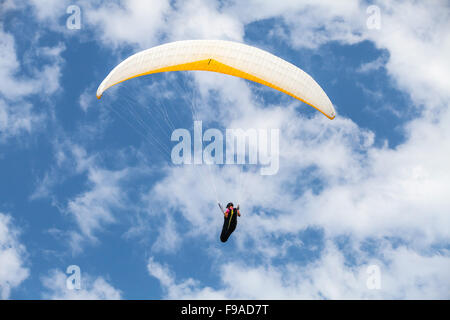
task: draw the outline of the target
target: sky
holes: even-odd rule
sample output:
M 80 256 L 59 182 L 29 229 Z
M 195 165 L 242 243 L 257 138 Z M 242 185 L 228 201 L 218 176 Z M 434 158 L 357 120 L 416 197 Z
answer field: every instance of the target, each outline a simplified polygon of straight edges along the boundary
M 447 1 L 342 1 L 324 0 L 286 1 L 134 0 L 122 1 L 3 0 L 0 4 L 0 299 L 450 299 L 450 169 L 450 8 Z M 301 68 L 315 79 L 331 99 L 338 115 L 331 121 L 311 107 L 273 89 L 232 76 L 198 71 L 161 73 L 129 80 L 107 91 L 99 101 L 95 96 L 98 85 L 117 64 L 136 52 L 175 40 L 218 39 L 244 43 L 267 51 Z M 168 155 L 175 144 L 169 137 L 176 127 L 193 131 L 194 120 L 201 120 L 205 129 L 249 128 L 280 129 L 279 170 L 275 175 L 260 175 L 258 165 L 174 165 Z M 216 202 L 240 204 L 241 213 L 236 230 L 225 244 L 219 240 L 223 219 Z

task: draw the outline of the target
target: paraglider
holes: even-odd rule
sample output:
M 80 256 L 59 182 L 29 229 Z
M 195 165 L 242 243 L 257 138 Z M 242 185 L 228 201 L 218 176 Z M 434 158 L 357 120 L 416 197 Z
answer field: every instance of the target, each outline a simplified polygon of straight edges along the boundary
M 187 40 L 168 43 L 147 49 L 130 56 L 115 67 L 100 84 L 97 90 L 97 96 L 99 100 L 107 89 L 117 84 L 133 78 L 156 73 L 175 71 L 186 71 L 191 70 L 215 72 L 234 76 L 253 81 L 284 93 L 313 107 L 330 119 L 335 119 L 336 113 L 332 103 L 324 91 L 311 76 L 296 66 L 264 50 L 241 43 L 219 40 Z M 220 238 L 221 242 L 226 242 L 237 226 L 237 217 L 240 216 L 239 205 L 235 209 L 232 203 L 227 204 L 227 211 L 218 203 L 224 216 L 224 222 Z
M 229 202 L 226 207 L 228 209 L 224 211 L 220 203 L 218 203 L 219 206 L 224 215 L 224 221 L 221 234 L 219 239 L 223 242 L 226 242 L 230 236 L 234 231 L 236 229 L 237 223 L 237 217 L 241 216 L 239 208 L 239 203 L 235 209 L 233 203 Z
M 114 68 L 102 82 L 97 89 L 97 98 L 101 98 L 102 94 L 110 87 L 127 80 L 145 75 L 163 72 L 192 70 L 217 72 L 242 78 L 262 84 L 289 95 L 313 107 L 330 119 L 334 118 L 336 114 L 333 105 L 327 95 L 311 76 L 296 66 L 268 52 L 255 47 L 240 43 L 221 40 L 187 40 L 168 43 L 139 52 L 127 58 Z

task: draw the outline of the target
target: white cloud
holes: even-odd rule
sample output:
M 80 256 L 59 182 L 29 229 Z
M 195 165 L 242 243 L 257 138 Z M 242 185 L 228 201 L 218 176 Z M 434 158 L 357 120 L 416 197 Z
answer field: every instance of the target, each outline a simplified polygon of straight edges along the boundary
M 63 145 L 61 151 L 65 153 L 68 161 L 73 161 L 71 165 L 75 166 L 77 174 L 87 174 L 87 190 L 82 192 L 68 200 L 66 205 L 64 206 L 63 211 L 71 215 L 75 221 L 79 229 L 79 233 L 75 231 L 71 232 L 71 247 L 77 253 L 81 248 L 84 241 L 96 243 L 98 240 L 95 233 L 103 229 L 107 225 L 115 222 L 114 210 L 123 208 L 126 195 L 121 185 L 122 181 L 131 174 L 129 169 L 125 169 L 116 171 L 101 168 L 96 155 L 88 155 L 85 149 L 78 145 L 69 143 L 68 145 Z
M 0 25 L 0 58 L 0 78 L 2 85 L 0 88 L 0 94 L 10 98 L 14 98 L 18 96 L 26 95 L 36 91 L 35 82 L 29 79 L 18 80 L 15 75 L 19 71 L 20 65 L 16 54 L 14 37 L 10 34 L 4 32 L 2 27 Z
M 59 270 L 51 270 L 48 275 L 41 278 L 41 282 L 47 291 L 42 295 L 44 299 L 61 300 L 118 300 L 122 298 L 122 292 L 115 288 L 102 277 L 94 277 L 84 272 L 81 272 L 81 289 L 69 289 L 66 283 L 69 275 Z
M 161 38 L 169 38 L 171 41 L 190 38 L 216 38 L 238 40 L 242 40 L 244 32 L 242 23 L 236 19 L 234 12 L 225 12 L 218 3 L 202 0 L 171 2 L 167 0 L 155 0 L 150 3 L 137 0 L 102 3 L 89 1 L 78 2 L 81 12 L 82 28 L 89 28 L 94 31 L 94 35 L 100 39 L 104 44 L 116 48 L 126 44 L 139 47 L 143 49 L 158 44 Z M 66 1 L 58 1 L 56 5 L 52 5 L 53 0 L 33 1 L 31 5 L 35 11 L 38 21 L 46 23 L 48 28 L 69 35 L 64 25 L 58 25 L 58 21 L 65 15 L 65 9 L 70 4 Z
M 164 30 L 172 41 L 190 39 L 221 39 L 238 41 L 242 41 L 244 34 L 243 24 L 232 14 L 220 9 L 217 2 L 201 0 L 194 0 L 192 1 L 176 1 L 175 8 L 167 18 L 167 24 Z
M 28 278 L 29 274 L 29 269 L 25 267 L 26 255 L 25 247 L 18 240 L 19 230 L 13 225 L 12 216 L 0 213 L 0 299 L 9 299 L 11 292 L 11 290 L 20 286 L 22 282 Z
M 87 112 L 90 106 L 94 104 L 96 101 L 93 93 L 94 91 L 92 87 L 88 88 L 80 95 L 79 102 L 81 109 L 85 112 Z
M 340 41 L 344 43 L 352 44 L 362 40 L 362 32 L 359 30 L 365 22 L 365 8 L 361 8 L 360 1 L 354 0 L 342 2 L 338 2 L 330 0 L 312 1 L 269 1 L 254 0 L 243 2 L 236 2 L 229 6 L 228 11 L 230 15 L 238 17 L 239 20 L 246 24 L 266 19 L 280 18 L 285 27 L 281 32 L 278 25 L 274 26 L 273 33 L 279 41 L 288 39 L 290 45 L 297 47 L 312 48 L 316 48 L 325 43 L 332 41 Z
M 150 275 L 156 278 L 160 281 L 164 294 L 164 299 L 207 299 L 212 300 L 225 299 L 226 296 L 221 292 L 208 287 L 199 289 L 200 283 L 192 278 L 187 279 L 178 283 L 174 277 L 174 276 L 167 266 L 159 264 L 152 256 L 148 262 L 147 267 Z
M 200 281 L 190 278 L 178 282 L 169 267 L 156 262 L 153 257 L 149 259 L 148 268 L 150 275 L 159 280 L 164 293 L 164 297 L 170 299 L 424 299 L 445 299 L 449 297 L 448 291 L 449 275 L 447 271 L 450 264 L 450 259 L 438 255 L 432 256 L 421 256 L 415 252 L 402 247 L 395 249 L 388 246 L 384 252 L 386 262 L 367 257 L 364 252 L 357 252 L 357 264 L 353 266 L 347 264 L 343 255 L 333 244 L 329 243 L 319 260 L 303 265 L 289 263 L 279 266 L 267 264 L 252 266 L 242 260 L 230 262 L 221 266 L 217 272 L 221 282 L 219 288 L 213 288 L 203 285 Z M 373 289 L 367 285 L 369 279 L 372 275 L 368 271 L 369 266 L 377 266 L 380 271 L 380 288 Z
M 69 0 L 31 0 L 29 3 L 33 8 L 37 18 L 42 22 L 45 22 L 47 28 L 51 26 L 51 27 L 56 28 L 59 24 L 57 19 L 66 15 L 66 11 L 67 7 L 71 4 Z M 61 30 L 60 28 L 57 29 Z
M 121 179 L 127 175 L 127 170 L 117 172 L 95 168 L 90 168 L 88 174 L 88 179 L 90 186 L 89 190 L 68 201 L 67 208 L 67 212 L 73 215 L 82 234 L 92 240 L 95 240 L 94 233 L 96 230 L 101 229 L 101 225 L 115 222 L 114 216 L 111 211 L 116 207 L 120 207 L 123 200 L 122 192 L 119 183 Z
M 61 53 L 65 50 L 65 46 L 61 44 L 51 47 L 36 47 L 31 51 L 24 52 L 22 61 L 19 61 L 15 46 L 15 40 L 12 34 L 4 32 L 0 24 L 0 82 L 2 85 L 0 87 L 0 143 L 5 141 L 10 138 L 19 136 L 24 133 L 28 134 L 43 127 L 45 124 L 49 110 L 37 111 L 32 103 L 27 100 L 33 94 L 39 95 L 41 98 L 46 99 L 60 89 L 60 84 L 61 70 L 63 63 Z M 41 63 L 36 64 L 34 59 L 40 58 Z
M 24 133 L 30 134 L 32 130 L 39 126 L 43 123 L 45 116 L 41 114 L 34 112 L 31 104 L 26 102 L 16 103 L 8 102 L 0 98 L 0 143 L 5 141 L 9 138 L 19 136 Z
M 139 45 L 143 47 L 149 47 L 157 43 L 157 38 L 166 23 L 167 15 L 170 11 L 170 2 L 166 0 L 160 0 L 152 1 L 151 4 L 138 0 L 131 0 L 118 3 L 113 3 L 109 2 L 98 6 L 93 6 L 88 2 L 83 2 L 83 12 L 86 18 L 86 22 L 91 25 L 92 28 L 96 30 L 96 34 L 106 43 L 115 46 L 119 46 L 124 44 L 135 45 Z
M 6 12 L 10 10 L 15 10 L 19 7 L 17 3 L 12 0 L 6 0 L 2 2 L 1 6 L 2 6 L 1 8 L 3 12 Z
M 393 79 L 397 81 L 399 88 L 408 92 L 418 105 L 423 103 L 426 108 L 442 107 L 443 103 L 447 108 L 450 97 L 449 89 L 450 85 L 450 63 L 448 57 L 450 50 L 450 36 L 447 31 L 450 27 L 448 16 L 448 3 L 444 1 L 437 1 L 427 4 L 418 2 L 404 1 L 393 2 L 381 0 L 379 2 L 382 22 L 381 29 L 367 34 L 368 39 L 374 42 L 377 47 L 389 50 L 389 58 L 386 68 Z
M 97 150 L 89 151 L 79 143 L 66 138 L 62 133 L 54 143 L 54 164 L 42 177 L 36 181 L 36 187 L 29 200 L 49 199 L 52 205 L 62 214 L 74 224 L 65 230 L 58 230 L 57 236 L 69 245 L 73 254 L 80 254 L 84 249 L 86 245 L 97 245 L 101 240 L 101 234 L 111 226 L 119 221 L 125 226 L 130 223 L 138 224 L 130 227 L 122 235 L 124 239 L 145 235 L 155 232 L 148 227 L 147 211 L 151 210 L 147 206 L 148 202 L 144 200 L 131 201 L 129 196 L 134 196 L 139 184 L 134 185 L 136 180 L 146 176 L 150 177 L 155 169 L 142 161 L 142 156 L 140 152 L 131 148 L 119 151 L 115 150 L 108 155 Z M 164 242 L 155 245 L 155 250 L 166 250 L 177 246 L 178 241 L 173 224 L 167 221 L 165 225 L 167 233 L 161 233 Z M 75 189 L 63 196 L 56 190 L 70 183 L 74 179 L 81 179 L 82 183 L 74 185 Z M 138 160 L 135 166 L 129 166 L 130 152 L 134 155 L 133 161 Z M 114 168 L 109 168 L 111 158 Z M 126 215 L 119 214 L 127 211 Z M 144 214 L 144 219 L 139 218 Z
M 446 125 L 450 119 L 450 111 L 442 114 L 439 122 L 429 122 L 424 119 L 413 121 L 408 127 L 409 140 L 394 150 L 370 148 L 367 159 L 361 165 L 365 175 L 353 182 L 336 185 L 318 196 L 310 196 L 310 202 L 305 209 L 309 214 L 308 222 L 326 226 L 331 234 L 349 231 L 360 236 L 399 236 L 418 245 L 430 245 L 434 242 L 448 241 L 448 227 L 450 220 L 446 213 L 450 203 L 445 191 L 450 183 L 450 175 L 446 167 L 450 159 L 450 147 L 444 141 L 450 138 L 450 131 Z
M 43 94 L 48 95 L 54 93 L 60 88 L 59 79 L 61 75 L 61 69 L 63 62 L 61 54 L 65 49 L 64 44 L 59 44 L 54 47 L 38 47 L 33 50 L 33 55 L 38 55 L 42 59 L 48 59 L 52 63 L 44 63 L 36 64 L 34 59 L 28 58 L 28 61 L 19 61 L 16 50 L 14 37 L 12 34 L 4 32 L 0 24 L 0 80 L 3 84 L 0 88 L 0 94 L 9 99 L 19 99 L 27 96 L 31 94 Z M 31 71 L 31 75 L 27 75 L 23 74 L 25 65 Z
M 332 246 L 328 246 L 319 260 L 303 266 L 289 263 L 280 267 L 270 265 L 266 266 L 250 267 L 240 263 L 234 263 L 224 266 L 222 280 L 229 296 L 242 299 L 393 299 L 448 298 L 448 275 L 446 271 L 450 263 L 448 258 L 437 256 L 428 257 L 419 255 L 412 251 L 402 248 L 396 250 L 388 249 L 383 253 L 390 258 L 387 264 L 377 260 L 365 261 L 366 257 L 356 259 L 360 262 L 355 266 L 348 266 L 341 252 Z M 380 269 L 381 289 L 370 289 L 367 285 L 368 275 L 367 270 L 369 265 L 377 265 Z
M 102 231 L 107 225 L 115 223 L 116 219 L 114 212 L 124 208 L 127 198 L 127 193 L 122 184 L 127 179 L 131 179 L 134 173 L 132 168 L 127 168 L 120 170 L 110 170 L 102 167 L 101 160 L 98 153 L 89 154 L 85 148 L 76 143 L 63 138 L 54 143 L 55 153 L 55 164 L 37 183 L 37 187 L 30 197 L 31 200 L 50 198 L 53 206 L 73 220 L 77 228 L 65 232 L 74 253 L 80 253 L 86 243 L 98 243 L 97 233 Z M 58 199 L 54 190 L 75 176 L 84 176 L 86 180 L 85 186 L 78 192 L 63 199 Z
M 181 238 L 179 234 L 176 229 L 176 224 L 170 216 L 167 216 L 165 222 L 165 224 L 160 226 L 159 230 L 159 234 L 155 242 L 152 247 L 152 250 L 155 252 L 163 251 L 164 252 L 173 252 L 180 246 L 181 242 Z
M 373 61 L 368 62 L 363 64 L 359 67 L 357 71 L 363 73 L 365 73 L 375 71 L 380 69 L 381 68 L 385 67 L 385 65 L 387 61 L 388 58 L 385 56 L 381 56 L 379 57 Z

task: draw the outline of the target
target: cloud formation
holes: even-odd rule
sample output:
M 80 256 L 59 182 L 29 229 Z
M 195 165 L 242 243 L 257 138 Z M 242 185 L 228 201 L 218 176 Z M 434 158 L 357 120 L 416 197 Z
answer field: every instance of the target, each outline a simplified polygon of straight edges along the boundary
M 12 290 L 18 287 L 29 277 L 30 271 L 26 266 L 26 259 L 27 255 L 25 247 L 19 240 L 19 230 L 13 223 L 11 216 L 0 212 L 0 299 L 9 299 Z
M 41 280 L 45 290 L 41 298 L 53 300 L 120 300 L 122 297 L 122 292 L 114 287 L 102 277 L 94 277 L 86 273 L 82 272 L 80 277 L 81 281 L 80 289 L 70 288 L 67 285 L 67 280 L 69 275 L 57 269 L 50 271 L 48 275 L 42 277 Z

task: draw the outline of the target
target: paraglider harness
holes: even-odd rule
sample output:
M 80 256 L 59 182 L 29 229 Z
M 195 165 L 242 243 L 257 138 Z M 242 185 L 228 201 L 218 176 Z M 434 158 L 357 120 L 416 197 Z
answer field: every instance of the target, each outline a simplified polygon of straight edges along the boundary
M 227 207 L 227 211 L 229 211 L 228 215 L 224 216 L 224 222 L 222 230 L 220 237 L 221 242 L 226 242 L 235 229 L 237 225 L 237 212 L 238 208 L 233 208 L 233 210 L 228 209 L 234 204 L 228 202 Z M 219 206 L 222 212 L 225 214 L 225 212 L 222 207 L 220 203 L 218 203 Z

